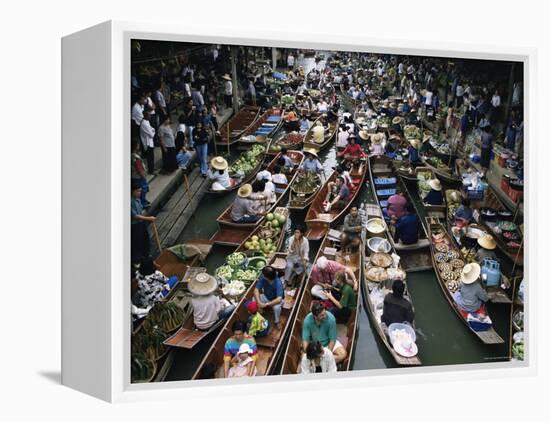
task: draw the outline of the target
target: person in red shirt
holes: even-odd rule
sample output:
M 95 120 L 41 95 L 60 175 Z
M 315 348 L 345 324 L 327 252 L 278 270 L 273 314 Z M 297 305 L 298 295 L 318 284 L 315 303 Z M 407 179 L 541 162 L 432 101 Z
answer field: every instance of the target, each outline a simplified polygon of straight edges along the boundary
M 345 149 L 341 152 L 336 154 L 339 157 L 343 157 L 347 159 L 355 160 L 360 159 L 367 156 L 363 150 L 360 145 L 357 144 L 355 136 L 350 136 L 348 139 L 348 144 Z
M 387 199 L 388 205 L 386 212 L 387 216 L 391 218 L 396 220 L 406 214 L 407 199 L 404 192 L 399 192 L 391 196 Z

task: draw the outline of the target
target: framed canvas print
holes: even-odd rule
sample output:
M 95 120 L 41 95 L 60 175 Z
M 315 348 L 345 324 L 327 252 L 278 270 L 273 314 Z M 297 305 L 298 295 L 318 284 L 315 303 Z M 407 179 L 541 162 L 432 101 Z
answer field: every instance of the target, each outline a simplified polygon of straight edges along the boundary
M 529 131 L 534 52 L 473 46 L 413 45 L 403 42 L 312 35 L 224 33 L 150 25 L 108 22 L 63 38 L 63 384 L 110 401 L 156 398 L 230 393 L 235 387 L 250 392 L 428 381 L 509 374 L 525 375 L 534 370 L 533 327 L 534 262 L 532 258 L 535 178 L 530 160 L 536 148 Z

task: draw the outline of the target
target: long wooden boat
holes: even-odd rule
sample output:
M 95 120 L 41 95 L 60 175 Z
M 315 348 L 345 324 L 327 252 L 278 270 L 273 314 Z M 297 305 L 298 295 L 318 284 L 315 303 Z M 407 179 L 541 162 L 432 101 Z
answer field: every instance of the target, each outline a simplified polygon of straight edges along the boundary
M 376 117 L 368 117 L 367 113 L 360 104 L 355 109 L 353 113 L 353 118 L 356 130 L 358 130 L 362 128 L 371 134 L 378 132 L 378 123 Z
M 345 213 L 354 201 L 363 185 L 368 172 L 368 162 L 361 160 L 358 165 L 354 165 L 350 173 L 353 186 L 350 199 L 346 206 L 342 209 L 331 209 L 327 214 L 323 208 L 323 204 L 327 196 L 329 182 L 336 182 L 336 174 L 334 173 L 327 179 L 315 196 L 307 213 L 305 219 L 308 229 L 306 233 L 307 238 L 313 240 L 319 240 L 327 233 L 331 225 L 343 217 Z
M 336 136 L 337 131 L 338 127 L 338 122 L 336 121 L 329 123 L 329 129 L 325 133 L 324 138 L 324 142 L 320 144 L 313 141 L 313 129 L 322 117 L 319 117 L 314 121 L 312 125 L 309 129 L 304 138 L 303 144 L 303 148 L 312 148 L 318 151 L 325 149 Z
M 419 196 L 427 218 L 434 217 L 440 219 L 445 220 L 447 208 L 445 198 L 443 195 L 443 205 L 430 205 L 423 202 L 423 199 L 428 192 L 421 190 L 421 184 L 431 179 L 436 179 L 436 175 L 432 168 L 420 166 L 415 168 L 415 172 L 417 179 Z
M 450 147 L 448 142 L 438 142 L 439 140 L 430 134 L 425 142 L 428 146 L 430 150 L 435 156 L 440 158 L 443 162 L 447 163 L 451 162 L 457 158 L 457 154 L 450 151 Z M 441 146 L 447 146 L 450 152 L 441 152 Z
M 396 172 L 403 181 L 409 183 L 417 183 L 417 177 L 415 171 L 415 166 L 408 160 L 393 160 L 393 164 Z
M 304 133 L 294 132 L 288 132 L 284 131 L 279 138 L 275 138 L 270 145 L 269 149 L 268 154 L 278 154 L 281 150 L 284 146 L 288 150 L 302 150 L 303 142 L 305 135 Z
M 297 374 L 299 370 L 302 356 L 302 328 L 304 319 L 310 312 L 314 298 L 311 293 L 311 290 L 314 285 L 312 280 L 308 277 L 306 284 L 301 296 L 298 300 L 297 311 L 290 333 L 290 338 L 285 351 L 281 370 L 281 374 Z M 358 308 L 362 302 L 361 295 L 361 289 L 358 289 L 357 296 L 357 307 L 352 313 L 346 325 L 338 324 L 338 339 L 346 349 L 347 353 L 347 357 L 339 366 L 339 370 L 344 371 L 351 371 L 356 340 L 358 332 L 358 320 L 359 312 Z M 332 240 L 326 235 L 316 255 L 315 261 L 325 253 L 325 248 L 337 248 L 335 260 L 351 268 L 358 282 L 362 279 L 363 263 L 362 244 L 356 253 L 349 254 L 349 259 L 347 261 L 348 255 L 343 256 L 339 250 L 339 240 Z
M 279 107 L 272 107 L 267 110 L 256 120 L 252 124 L 242 135 L 253 135 L 254 139 L 250 141 L 242 137 L 237 140 L 239 143 L 246 144 L 255 143 L 258 137 L 263 139 L 270 138 L 281 126 L 283 122 L 282 113 L 282 109 Z
M 297 310 L 297 299 L 302 297 L 304 287 L 305 271 L 294 289 L 285 288 L 285 296 L 280 319 L 280 330 L 273 325 L 273 317 L 271 309 L 265 310 L 264 315 L 271 323 L 271 328 L 268 335 L 264 337 L 256 337 L 257 353 L 255 364 L 258 376 L 273 374 L 275 366 L 282 352 L 285 340 Z M 254 290 L 258 281 L 257 279 L 249 288 L 238 304 L 236 310 L 226 323 L 210 349 L 194 374 L 193 379 L 201 379 L 202 371 L 205 366 L 212 363 L 217 366 L 216 378 L 223 378 L 224 344 L 232 336 L 231 327 L 237 321 L 246 322 L 248 317 L 246 306 L 247 302 L 254 299 Z M 286 258 L 286 253 L 277 253 L 272 260 Z
M 238 111 L 232 118 L 219 128 L 219 134 L 216 138 L 216 144 L 222 146 L 226 146 L 234 144 L 254 123 L 260 116 L 261 107 L 252 106 L 245 106 Z
M 417 354 L 411 357 L 405 357 L 397 353 L 393 347 L 388 337 L 382 328 L 381 313 L 377 312 L 377 308 L 372 299 L 380 297 L 380 290 L 387 292 L 391 291 L 391 281 L 389 280 L 378 282 L 369 281 L 366 275 L 369 267 L 370 254 L 364 258 L 365 267 L 362 282 L 364 293 L 364 301 L 367 307 L 367 311 L 378 335 L 397 364 L 403 366 L 413 366 L 422 364 Z M 404 279 L 405 286 L 405 290 L 403 297 L 410 302 L 414 309 L 413 301 L 407 286 L 406 279 Z M 368 218 L 382 217 L 382 211 L 378 203 L 378 209 L 376 214 L 370 214 L 368 210 L 374 210 L 368 207 L 367 211 Z M 391 243 L 393 243 L 391 235 L 387 229 L 383 236 Z M 389 254 L 396 253 L 393 247 Z M 365 248 L 365 252 L 371 251 Z M 402 271 L 401 266 L 398 267 Z M 414 326 L 414 322 L 410 322 Z
M 350 96 L 349 95 L 345 89 L 344 84 L 340 84 L 340 95 L 342 99 L 342 102 L 345 108 L 348 112 L 353 113 L 357 107 L 359 103 L 359 101 L 355 99 L 354 99 Z
M 464 258 L 453 242 L 444 225 L 434 219 L 429 223 L 428 228 L 431 244 L 432 261 L 437 280 L 447 300 L 461 321 L 485 344 L 499 344 L 505 342 L 497 333 L 492 326 L 487 330 L 480 331 L 474 330 L 467 320 L 464 313 L 459 307 L 452 295 L 453 291 L 450 286 L 450 282 L 446 282 L 442 275 L 442 271 L 438 265 L 436 255 L 441 253 L 437 251 L 434 243 L 435 237 L 441 237 L 448 246 L 449 251 L 454 251 L 454 255 L 465 263 Z
M 311 173 L 307 173 L 299 173 L 296 177 L 293 183 L 290 188 L 289 201 L 287 208 L 295 210 L 303 210 L 307 208 L 312 202 L 318 192 L 322 187 L 321 178 L 316 174 Z M 308 184 L 315 184 L 316 187 L 309 192 L 300 192 L 295 188 L 302 178 L 310 178 L 311 180 Z
M 434 173 L 438 176 L 438 178 L 447 183 L 455 185 L 461 183 L 461 179 L 453 173 L 452 168 L 448 166 L 443 167 L 439 167 L 433 166 L 430 162 L 431 157 L 425 154 L 421 153 L 419 156 L 421 160 L 425 167 L 432 169 Z
M 232 204 L 230 204 L 217 219 L 219 230 L 215 233 L 211 239 L 215 243 L 224 245 L 237 246 L 241 244 L 259 224 L 261 220 L 251 223 L 235 223 L 231 218 L 231 214 Z M 295 164 L 295 166 L 287 176 L 288 184 L 274 184 L 278 189 L 276 193 L 277 201 L 265 212 L 267 214 L 273 211 L 288 192 L 289 188 L 293 181 L 304 158 L 304 153 L 292 150 L 287 153 Z M 280 154 L 269 163 L 268 169 L 271 173 L 277 164 Z

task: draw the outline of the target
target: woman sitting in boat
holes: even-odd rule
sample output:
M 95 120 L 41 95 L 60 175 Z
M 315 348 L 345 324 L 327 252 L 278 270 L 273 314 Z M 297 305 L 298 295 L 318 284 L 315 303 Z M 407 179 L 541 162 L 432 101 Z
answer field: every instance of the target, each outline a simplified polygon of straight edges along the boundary
M 284 120 L 285 122 L 285 129 L 289 132 L 295 131 L 299 131 L 300 127 L 299 118 L 294 110 L 294 108 L 291 108 L 289 112 L 285 114 Z
M 274 268 L 271 266 L 267 266 L 262 269 L 262 274 L 258 281 L 254 290 L 254 297 L 260 310 L 264 311 L 264 309 L 271 308 L 274 316 L 274 326 L 278 329 L 280 329 L 280 318 L 282 310 L 282 304 L 285 296 L 283 284 Z
M 442 189 L 441 182 L 437 179 L 431 179 L 429 182 L 430 190 L 427 195 L 423 199 L 423 203 L 430 205 L 443 205 L 443 196 L 441 191 Z
M 488 301 L 488 296 L 480 282 L 481 268 L 478 263 L 470 263 L 463 267 L 461 275 L 461 282 L 457 291 L 453 295 L 453 297 L 459 307 L 463 310 L 470 313 L 474 313 L 478 311 L 484 303 Z
M 483 263 L 484 259 L 488 258 L 492 260 L 499 261 L 497 256 L 495 252 L 496 246 L 496 242 L 493 236 L 489 234 L 484 235 L 478 238 L 477 242 L 480 247 L 476 254 L 476 259 L 479 263 Z
M 318 143 L 316 144 L 321 144 L 323 143 L 325 138 L 325 129 L 321 120 L 316 120 L 315 126 L 311 129 L 312 133 L 313 142 Z
M 261 216 L 256 212 L 255 207 L 256 204 L 249 198 L 252 193 L 252 185 L 246 184 L 239 188 L 237 195 L 233 203 L 231 210 L 231 218 L 233 222 L 238 223 L 252 223 L 257 221 Z
M 266 213 L 266 212 L 276 200 L 276 196 L 272 187 L 267 187 L 266 180 L 257 180 L 252 183 L 252 191 L 249 197 L 250 202 L 251 201 L 253 210 L 254 210 L 256 215 L 262 215 Z
M 257 346 L 254 338 L 246 333 L 246 324 L 238 319 L 232 326 L 232 331 L 233 335 L 225 342 L 224 349 L 224 377 L 227 378 L 232 360 L 239 352 L 241 345 L 246 344 L 248 345 L 251 351 L 249 354 L 253 361 L 252 365 L 248 369 L 248 375 L 251 376 L 255 373 L 255 362 L 257 355 Z
M 327 213 L 334 208 L 339 210 L 343 209 L 347 206 L 351 196 L 350 188 L 346 185 L 344 177 L 338 176 L 335 182 L 329 182 L 327 185 L 327 195 L 324 202 L 324 209 Z
M 240 347 L 237 354 L 232 358 L 231 362 L 231 366 L 226 377 L 231 378 L 247 377 L 255 376 L 257 371 L 254 360 L 251 355 L 252 351 L 249 345 L 243 342 Z
M 470 224 L 473 218 L 473 211 L 471 208 L 471 201 L 467 198 L 462 198 L 461 205 L 456 210 L 454 214 L 454 225 L 457 226 L 462 227 L 466 226 Z
M 300 170 L 307 172 L 313 172 L 311 173 L 321 174 L 323 171 L 323 167 L 318 159 L 318 155 L 315 149 L 305 149 L 304 152 L 307 156 L 300 166 Z
M 255 301 L 248 301 L 246 304 L 246 308 L 248 312 L 249 316 L 247 320 L 247 333 L 254 337 L 263 337 L 268 335 L 270 326 L 268 321 L 259 311 L 258 303 Z
M 420 225 L 420 221 L 415 212 L 414 205 L 409 202 L 406 206 L 406 214 L 401 217 L 397 220 L 393 219 L 392 222 L 395 226 L 394 242 L 396 243 L 400 242 L 405 245 L 417 244 L 418 240 Z
M 339 131 L 336 144 L 337 148 L 339 148 L 343 149 L 347 147 L 348 143 L 348 137 L 350 136 L 350 132 L 349 132 L 347 127 L 344 123 L 339 126 Z
M 289 172 L 293 169 L 294 165 L 293 161 L 288 154 L 288 150 L 286 147 L 282 147 L 281 150 L 281 155 L 279 160 L 282 164 L 283 169 L 285 172 Z M 280 161 L 281 158 L 284 161 Z
M 317 111 L 320 113 L 327 113 L 329 108 L 329 106 L 325 98 L 323 97 L 317 105 Z
M 235 309 L 235 306 L 228 301 L 219 297 L 216 293 L 218 290 L 218 283 L 214 277 L 205 273 L 199 273 L 188 284 L 188 290 L 192 295 L 191 302 L 193 310 L 193 319 L 194 325 L 198 330 L 207 331 L 220 320 L 228 318 Z
M 337 326 L 335 317 L 329 312 L 325 308 L 320 302 L 314 301 L 311 308 L 311 312 L 304 318 L 302 329 L 302 350 L 307 351 L 310 343 L 314 342 L 318 342 L 323 346 L 333 353 L 336 364 L 341 362 L 347 357 L 347 351 L 337 338 Z
M 356 136 L 353 134 L 351 134 L 348 139 L 349 143 L 343 151 L 339 153 L 337 153 L 337 157 L 344 157 L 349 160 L 358 160 L 367 157 L 367 154 L 365 153 L 360 145 L 356 143 Z
M 322 346 L 319 341 L 309 343 L 308 347 L 303 356 L 300 364 L 299 373 L 303 374 L 322 373 L 332 373 L 337 372 L 336 362 L 333 354 L 330 349 Z
M 408 155 L 408 159 L 411 163 L 416 164 L 417 164 L 421 162 L 419 154 L 420 142 L 419 140 L 414 139 L 409 141 Z
M 276 184 L 275 185 L 275 192 L 280 193 L 284 191 L 284 188 L 280 187 L 282 188 L 277 187 L 277 185 L 287 185 L 288 181 L 287 176 L 283 173 L 282 172 L 282 167 L 279 165 L 275 165 L 273 169 L 272 179 L 272 183 Z
M 333 314 L 336 320 L 337 324 L 347 324 L 348 321 L 353 311 L 357 305 L 357 295 L 351 286 L 347 282 L 345 272 L 341 271 L 336 273 L 334 283 L 334 289 L 328 289 L 324 291 L 327 298 L 332 304 L 331 308 L 329 310 L 331 314 Z
M 221 156 L 217 156 L 212 159 L 210 163 L 211 167 L 208 172 L 207 177 L 212 181 L 211 190 L 214 191 L 221 191 L 225 190 L 230 187 L 232 183 L 227 170 L 228 168 L 228 164 L 226 160 Z
M 338 107 L 336 106 L 330 107 L 327 113 L 327 122 L 337 122 L 339 118 L 338 111 Z
M 383 135 L 379 133 L 378 133 L 376 134 L 375 134 L 371 137 L 372 141 L 372 143 L 370 147 L 370 151 L 372 155 L 379 156 L 384 155 L 384 148 L 382 144 L 383 139 Z
M 158 302 L 163 300 L 169 292 L 170 289 L 177 283 L 178 279 L 176 276 L 168 277 L 161 272 L 151 258 L 146 258 L 141 261 L 139 269 L 136 271 L 135 276 L 137 284 L 137 292 L 133 302 L 138 308 L 149 308 L 153 306 Z
M 294 234 L 289 238 L 287 255 L 286 260 L 286 266 L 284 276 L 284 284 L 286 285 L 290 283 L 294 275 L 301 275 L 309 266 L 309 240 L 304 236 L 305 230 L 302 225 L 297 225 L 294 230 Z
M 300 128 L 299 130 L 301 133 L 305 133 L 309 130 L 310 126 L 310 122 L 309 121 L 305 115 L 303 115 L 300 120 L 299 124 Z
M 396 221 L 407 213 L 407 206 L 408 202 L 405 193 L 401 191 L 402 192 L 397 192 L 389 197 L 387 201 L 388 207 L 383 209 L 383 211 L 385 216 Z
M 328 298 L 325 293 L 325 290 L 329 290 L 333 288 L 336 275 L 336 273 L 344 271 L 347 277 L 346 280 L 353 288 L 356 292 L 358 288 L 358 283 L 354 273 L 351 269 L 336 261 L 330 260 L 323 256 L 321 256 L 312 268 L 310 276 L 314 285 L 311 290 L 312 295 L 322 300 L 327 300 Z
M 397 279 L 392 282 L 392 292 L 386 294 L 383 303 L 383 312 L 381 317 L 382 327 L 385 333 L 387 333 L 387 328 L 393 323 L 407 323 L 412 325 L 414 318 L 414 313 L 412 305 L 408 300 L 403 297 L 405 286 L 404 281 Z

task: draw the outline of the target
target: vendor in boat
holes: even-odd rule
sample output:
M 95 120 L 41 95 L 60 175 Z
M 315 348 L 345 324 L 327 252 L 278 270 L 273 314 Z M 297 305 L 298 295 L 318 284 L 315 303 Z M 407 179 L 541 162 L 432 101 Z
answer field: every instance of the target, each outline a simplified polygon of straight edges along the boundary
M 476 254 L 476 259 L 478 263 L 483 263 L 483 260 L 487 258 L 493 260 L 498 261 L 498 257 L 495 252 L 496 247 L 497 245 L 495 240 L 493 236 L 489 234 L 486 234 L 478 238 L 477 242 L 480 247 Z
M 342 248 L 344 250 L 356 251 L 359 247 L 361 242 L 362 222 L 362 218 L 359 215 L 357 206 L 352 206 L 348 215 L 344 218 L 343 231 L 341 236 Z
M 338 176 L 335 182 L 328 182 L 327 187 L 327 195 L 325 199 L 324 206 L 325 211 L 328 212 L 334 208 L 340 210 L 345 208 L 350 200 L 351 194 L 349 187 L 347 186 L 344 177 Z
M 149 257 L 150 247 L 150 240 L 147 223 L 156 221 L 155 216 L 148 216 L 144 215 L 144 209 L 141 202 L 142 190 L 142 185 L 141 181 L 137 179 L 133 179 L 131 183 L 132 196 L 131 199 L 131 259 L 132 263 L 137 263 L 143 259 Z
M 383 307 L 383 312 L 381 317 L 382 325 L 384 332 L 387 333 L 387 328 L 393 323 L 407 323 L 412 325 L 414 318 L 414 311 L 412 305 L 404 296 L 405 285 L 403 281 L 399 279 L 395 279 L 392 284 L 392 292 L 388 293 L 384 298 Z
M 401 126 L 403 122 L 403 118 L 400 116 L 395 116 L 392 120 L 392 124 L 389 129 L 397 132 L 401 132 Z
M 317 111 L 324 114 L 328 112 L 329 108 L 328 102 L 326 100 L 323 96 L 317 105 Z
M 246 334 L 246 324 L 238 319 L 232 326 L 232 331 L 233 335 L 227 340 L 224 346 L 224 378 L 228 377 L 231 361 L 239 352 L 241 345 L 246 344 L 250 347 L 251 352 L 249 354 L 254 362 L 252 366 L 247 370 L 249 371 L 248 375 L 252 376 L 255 371 L 255 361 L 257 357 L 257 346 L 253 336 Z
M 269 181 L 270 186 L 268 188 L 268 180 L 257 180 L 252 183 L 252 192 L 250 195 L 249 200 L 251 201 L 253 210 L 254 210 L 256 215 L 264 215 L 267 211 L 276 200 L 276 196 L 274 192 L 274 185 Z
M 304 152 L 307 156 L 300 166 L 300 170 L 307 172 L 313 172 L 311 173 L 321 174 L 323 171 L 323 167 L 318 159 L 318 155 L 316 150 L 312 148 L 308 149 L 305 149 Z
M 454 225 L 457 226 L 462 227 L 466 226 L 472 222 L 473 216 L 473 211 L 471 207 L 471 203 L 470 199 L 464 197 L 461 201 L 461 205 L 455 210 L 454 215 Z
M 358 288 L 358 282 L 352 269 L 336 261 L 330 260 L 323 256 L 321 256 L 314 265 L 311 272 L 310 277 L 314 285 L 311 290 L 312 295 L 322 300 L 327 300 L 328 298 L 324 291 L 332 289 L 334 286 L 336 273 L 341 271 L 345 272 L 347 283 L 351 285 L 356 292 Z
M 411 125 L 420 126 L 420 119 L 417 114 L 417 109 L 414 108 L 413 107 L 407 117 L 407 124 Z
M 310 123 L 306 115 L 303 115 L 300 120 L 299 125 L 299 130 L 301 133 L 305 133 L 309 130 L 310 126 Z
M 457 304 L 461 309 L 471 313 L 478 311 L 484 303 L 488 301 L 488 297 L 487 293 L 482 286 L 480 282 L 481 268 L 478 263 L 470 263 L 463 267 L 461 275 L 461 282 L 457 291 L 452 295 Z
M 276 270 L 271 266 L 265 266 L 262 271 L 262 274 L 258 281 L 254 290 L 254 297 L 260 310 L 264 311 L 264 309 L 271 308 L 274 316 L 274 325 L 277 329 L 281 329 L 280 318 L 282 310 L 282 306 L 285 294 L 283 284 L 277 274 Z
M 320 121 L 323 119 L 318 119 L 315 123 L 314 127 L 311 129 L 312 133 L 313 142 L 317 144 L 322 144 L 324 143 L 325 135 L 325 129 L 322 122 Z
M 400 191 L 390 196 L 387 201 L 388 207 L 383 209 L 384 215 L 389 218 L 396 221 L 403 216 L 407 214 L 407 207 L 408 201 L 406 196 L 404 192 Z
M 295 131 L 299 131 L 300 129 L 300 125 L 299 118 L 293 108 L 291 108 L 291 110 L 284 116 L 285 126 L 286 130 L 290 132 Z
M 255 210 L 253 201 L 251 201 L 249 197 L 251 196 L 252 192 L 252 185 L 246 184 L 239 188 L 237 195 L 233 203 L 231 210 L 231 218 L 233 222 L 238 223 L 252 223 L 257 221 L 261 217 Z
M 426 196 L 423 200 L 424 203 L 430 205 L 443 205 L 443 201 L 442 188 L 441 182 L 437 179 L 431 179 L 429 182 L 430 190 Z
M 333 305 L 329 310 L 331 314 L 333 314 L 336 320 L 337 324 L 346 324 L 355 309 L 357 305 L 357 295 L 351 286 L 347 283 L 345 271 L 336 272 L 334 288 L 325 290 L 325 294 L 327 298 Z
M 226 160 L 221 156 L 217 156 L 212 159 L 210 163 L 211 167 L 209 170 L 207 175 L 212 184 L 210 188 L 213 191 L 223 191 L 231 186 L 231 180 L 228 173 L 228 164 Z
M 338 107 L 336 106 L 334 106 L 330 108 L 327 113 L 327 121 L 330 122 L 337 122 L 339 118 L 338 111 Z
M 384 149 L 385 153 L 385 155 L 391 159 L 395 159 L 395 158 L 397 154 L 400 142 L 400 138 L 399 137 L 394 131 L 390 131 L 390 136 L 388 141 Z
M 361 129 L 358 133 L 359 139 L 359 143 L 362 145 L 368 142 L 370 138 L 370 136 L 367 130 Z
M 337 153 L 337 157 L 345 157 L 346 159 L 357 160 L 367 157 L 366 153 L 365 153 L 360 145 L 356 143 L 356 136 L 353 134 L 348 137 L 348 144 L 342 152 Z
M 341 148 L 344 149 L 348 144 L 348 137 L 350 136 L 350 132 L 349 132 L 346 124 L 342 124 L 339 126 L 339 130 L 336 144 L 337 148 Z
M 304 318 L 302 329 L 302 351 L 307 351 L 310 343 L 315 342 L 319 342 L 322 346 L 327 348 L 333 353 L 336 364 L 341 362 L 347 357 L 347 351 L 337 338 L 337 325 L 335 317 L 331 313 L 327 311 L 321 303 L 314 301 L 311 308 L 311 312 Z
M 235 306 L 225 299 L 220 298 L 217 294 L 219 290 L 217 281 L 214 277 L 206 273 L 198 273 L 188 284 L 188 291 L 192 294 L 191 303 L 193 310 L 193 321 L 196 328 L 201 331 L 207 331 L 220 320 L 228 318 L 235 309 Z
M 283 166 L 284 170 L 289 172 L 293 169 L 294 165 L 293 161 L 288 154 L 288 150 L 286 147 L 282 147 L 281 150 L 281 155 L 280 157 L 284 160 L 284 164 Z
M 301 225 L 296 225 L 293 235 L 289 238 L 287 255 L 286 260 L 286 266 L 284 276 L 284 284 L 286 285 L 290 283 L 294 275 L 301 275 L 309 266 L 309 240 L 304 236 L 305 228 Z
M 332 373 L 337 372 L 336 362 L 333 354 L 330 349 L 322 346 L 320 342 L 317 341 L 309 343 L 300 363 L 299 374 L 325 373 Z
M 406 213 L 396 221 L 392 220 L 395 226 L 394 243 L 399 243 L 400 242 L 405 245 L 417 244 L 418 240 L 420 225 L 420 221 L 415 212 L 414 205 L 409 202 L 406 206 Z
M 282 172 L 282 167 L 279 165 L 275 165 L 273 169 L 272 182 L 276 185 L 275 192 L 279 193 L 284 192 L 284 188 L 278 188 L 277 185 L 287 185 L 288 183 L 288 179 L 286 175 Z
M 140 263 L 139 269 L 135 272 L 135 276 L 137 287 L 137 292 L 132 301 L 134 305 L 140 308 L 145 308 L 149 309 L 157 303 L 165 299 L 172 287 L 177 283 L 178 279 L 176 276 L 168 277 L 163 274 L 156 265 L 152 258 L 148 257 L 143 259 Z
M 409 139 L 408 157 L 409 161 L 414 164 L 416 163 L 420 163 L 421 162 L 419 154 L 420 142 L 419 140 L 414 139 L 410 140 Z
M 370 147 L 370 151 L 372 155 L 374 155 L 379 156 L 384 155 L 384 148 L 382 144 L 383 139 L 383 135 L 381 133 L 377 133 L 377 134 L 372 135 L 371 140 L 372 138 L 372 143 Z

